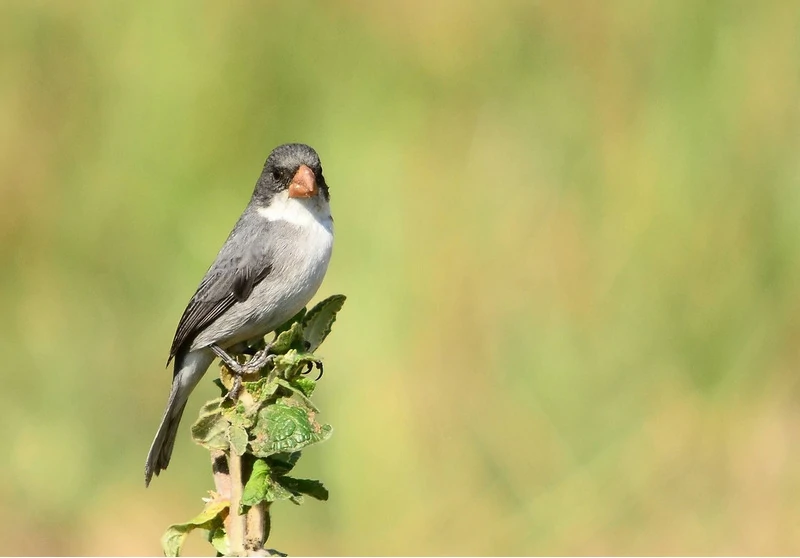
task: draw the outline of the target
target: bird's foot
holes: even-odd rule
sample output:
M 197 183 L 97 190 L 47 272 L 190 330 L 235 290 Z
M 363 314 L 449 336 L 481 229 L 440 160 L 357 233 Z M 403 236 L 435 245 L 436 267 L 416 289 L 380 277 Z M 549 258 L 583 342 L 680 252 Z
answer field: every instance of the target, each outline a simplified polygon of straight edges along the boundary
M 232 400 L 237 400 L 241 389 L 242 376 L 257 372 L 273 360 L 275 355 L 269 355 L 270 345 L 256 352 L 248 362 L 241 363 L 220 347 L 214 344 L 210 348 L 222 361 L 231 373 L 233 377 L 233 384 L 226 397 Z

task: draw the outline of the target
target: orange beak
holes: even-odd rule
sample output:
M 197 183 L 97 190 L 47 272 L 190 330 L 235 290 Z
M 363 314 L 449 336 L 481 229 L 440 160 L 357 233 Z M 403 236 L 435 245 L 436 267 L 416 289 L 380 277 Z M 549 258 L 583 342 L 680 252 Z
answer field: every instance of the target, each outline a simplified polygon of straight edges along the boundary
M 311 169 L 305 165 L 301 165 L 295 174 L 289 186 L 288 195 L 291 198 L 309 198 L 316 195 L 318 191 L 315 175 Z

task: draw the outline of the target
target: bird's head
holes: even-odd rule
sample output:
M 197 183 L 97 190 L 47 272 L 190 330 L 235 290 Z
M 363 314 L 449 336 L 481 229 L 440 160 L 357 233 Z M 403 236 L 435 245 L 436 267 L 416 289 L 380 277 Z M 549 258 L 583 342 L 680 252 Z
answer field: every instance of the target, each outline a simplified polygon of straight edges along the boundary
M 282 194 L 290 198 L 301 199 L 310 199 L 321 197 L 326 203 L 329 199 L 329 191 L 322 172 L 322 168 L 319 157 L 315 150 L 308 145 L 296 143 L 291 143 L 276 147 L 267 158 L 263 170 L 255 188 L 253 199 L 259 206 L 268 206 L 276 195 Z

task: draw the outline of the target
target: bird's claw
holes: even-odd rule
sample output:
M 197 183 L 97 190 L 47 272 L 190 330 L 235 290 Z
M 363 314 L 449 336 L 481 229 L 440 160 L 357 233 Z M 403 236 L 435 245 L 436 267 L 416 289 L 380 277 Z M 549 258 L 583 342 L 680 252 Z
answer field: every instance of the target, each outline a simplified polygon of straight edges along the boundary
M 225 395 L 225 399 L 229 400 L 233 402 L 237 401 L 241 390 L 242 384 L 241 377 L 238 375 L 233 375 L 233 382 L 231 387 L 227 394 Z
M 228 369 L 233 377 L 233 383 L 226 397 L 233 401 L 237 400 L 242 386 L 242 376 L 254 373 L 259 371 L 274 360 L 275 356 L 269 354 L 270 347 L 268 344 L 265 348 L 258 351 L 245 363 L 240 363 L 233 357 L 220 347 L 213 344 L 210 348 L 222 361 Z
M 310 360 L 306 362 L 307 369 L 301 374 L 305 375 L 309 374 L 316 366 L 319 372 L 317 378 L 314 380 L 317 381 L 323 376 L 323 365 L 320 360 L 314 359 L 315 360 Z

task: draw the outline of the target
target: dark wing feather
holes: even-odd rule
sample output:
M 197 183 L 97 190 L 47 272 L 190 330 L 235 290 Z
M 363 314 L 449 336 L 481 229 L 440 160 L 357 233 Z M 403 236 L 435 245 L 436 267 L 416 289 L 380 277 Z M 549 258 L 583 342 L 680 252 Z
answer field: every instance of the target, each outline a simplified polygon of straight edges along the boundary
M 257 284 L 264 280 L 271 271 L 271 255 L 269 249 L 269 222 L 263 221 L 255 231 L 242 225 L 245 215 L 233 230 L 184 311 L 177 328 L 172 344 L 168 361 L 188 349 L 195 337 L 203 330 L 237 302 L 242 302 L 248 298 Z

